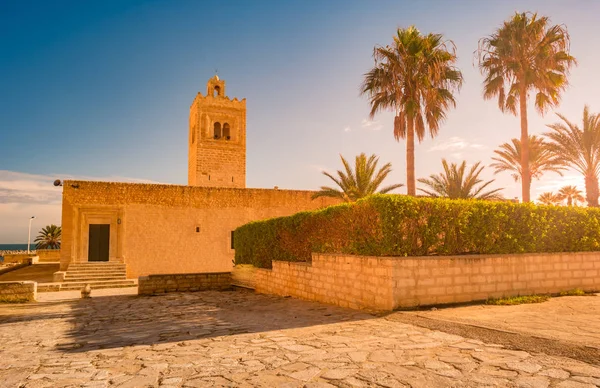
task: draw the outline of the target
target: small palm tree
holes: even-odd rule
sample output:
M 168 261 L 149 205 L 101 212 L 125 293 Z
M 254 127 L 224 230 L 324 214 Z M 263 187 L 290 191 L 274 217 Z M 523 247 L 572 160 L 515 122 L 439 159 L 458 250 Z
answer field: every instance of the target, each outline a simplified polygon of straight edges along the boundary
M 455 66 L 457 58 L 453 41 L 445 41 L 441 34 L 432 34 L 422 35 L 416 27 L 412 26 L 406 29 L 398 29 L 392 45 L 383 47 L 379 46 L 375 47 L 373 55 L 375 63 L 374 68 L 367 73 L 361 86 L 361 94 L 368 95 L 371 107 L 370 115 L 372 119 L 379 110 L 391 110 L 395 112 L 394 127 L 395 140 L 406 139 L 407 145 L 407 195 L 416 195 L 415 172 L 415 134 L 420 143 L 428 131 L 432 138 L 436 136 L 448 110 L 456 105 L 454 94 L 460 89 L 463 80 L 462 73 Z
M 377 171 L 377 165 L 379 158 L 374 154 L 367 158 L 363 152 L 355 158 L 355 167 L 354 172 L 347 161 L 340 155 L 345 171 L 337 170 L 338 178 L 327 172 L 323 171 L 323 174 L 335 182 L 339 189 L 326 186 L 322 186 L 319 191 L 312 194 L 312 199 L 320 197 L 329 197 L 340 198 L 347 202 L 352 202 L 377 192 L 382 194 L 403 186 L 402 184 L 396 184 L 385 187 L 377 191 L 379 187 L 391 171 L 391 165 L 389 162 Z
M 562 172 L 565 168 L 558 157 L 548 149 L 542 138 L 534 135 L 529 137 L 529 155 L 530 177 L 540 179 L 544 172 L 548 171 L 557 173 L 562 176 Z M 519 139 L 513 138 L 510 143 L 505 143 L 501 145 L 499 149 L 493 152 L 497 155 L 491 158 L 495 161 L 489 166 L 495 168 L 495 174 L 506 171 L 511 172 L 511 175 L 516 182 L 522 179 L 521 156 L 521 143 Z
M 535 92 L 535 107 L 542 116 L 549 108 L 559 105 L 561 92 L 568 86 L 567 76 L 571 67 L 576 64 L 575 58 L 569 54 L 570 41 L 567 29 L 564 25 L 550 25 L 549 17 L 539 16 L 535 13 L 516 13 L 491 35 L 480 40 L 478 52 L 480 72 L 485 76 L 484 85 L 484 99 L 497 98 L 499 107 L 502 112 L 508 112 L 515 115 L 519 112 L 521 124 L 521 142 L 522 198 L 523 202 L 530 202 L 530 157 L 527 112 L 527 102 L 530 92 Z
M 543 192 L 538 198 L 538 202 L 539 202 L 545 205 L 552 205 L 556 206 L 561 204 L 562 200 L 559 195 L 555 194 L 551 192 Z
M 51 224 L 41 229 L 38 235 L 34 241 L 36 244 L 36 249 L 59 249 L 61 242 L 61 227 Z
M 485 182 L 479 178 L 484 166 L 480 166 L 481 162 L 475 163 L 466 175 L 466 160 L 459 165 L 453 163 L 449 166 L 446 160 L 442 158 L 442 164 L 445 171 L 437 175 L 430 175 L 429 179 L 422 178 L 417 180 L 430 188 L 428 190 L 420 189 L 424 194 L 434 197 L 445 197 L 453 199 L 500 199 L 503 197 L 498 193 L 503 189 L 496 189 L 485 192 L 484 191 L 494 180 Z
M 583 196 L 581 191 L 575 186 L 564 186 L 559 190 L 558 195 L 561 201 L 567 199 L 567 205 L 570 206 L 575 205 L 579 202 L 583 203 L 585 200 Z
M 598 177 L 600 170 L 600 115 L 589 113 L 589 107 L 585 105 L 583 113 L 583 125 L 581 128 L 568 120 L 560 114 L 556 114 L 563 122 L 556 123 L 548 126 L 552 131 L 545 134 L 548 140 L 548 146 L 550 150 L 562 160 L 564 164 L 580 172 L 585 178 L 586 199 L 590 207 L 598 207 L 599 188 Z

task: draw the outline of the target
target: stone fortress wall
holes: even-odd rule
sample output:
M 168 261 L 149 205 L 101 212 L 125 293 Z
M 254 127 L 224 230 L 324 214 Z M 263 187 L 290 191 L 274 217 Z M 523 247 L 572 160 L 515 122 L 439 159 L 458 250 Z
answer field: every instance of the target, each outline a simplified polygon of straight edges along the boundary
M 313 192 L 292 190 L 216 188 L 169 185 L 74 181 L 65 181 L 63 187 L 61 271 L 65 271 L 70 263 L 87 262 L 89 225 L 95 223 L 110 224 L 109 261 L 127 263 L 127 278 L 133 278 L 155 274 L 177 274 L 211 272 L 229 272 L 233 269 L 234 251 L 231 245 L 232 230 L 251 221 L 290 215 L 300 211 L 313 210 L 338 203 L 336 199 L 326 198 L 310 199 Z

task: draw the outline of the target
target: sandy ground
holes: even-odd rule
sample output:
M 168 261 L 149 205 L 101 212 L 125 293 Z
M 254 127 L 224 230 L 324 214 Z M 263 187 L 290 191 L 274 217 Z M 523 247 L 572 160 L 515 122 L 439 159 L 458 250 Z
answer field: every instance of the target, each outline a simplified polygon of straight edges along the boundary
M 477 305 L 439 309 L 434 311 L 420 311 L 409 313 L 427 318 L 438 319 L 487 327 L 512 332 L 524 333 L 532 336 L 553 339 L 595 347 L 600 351 L 600 294 L 586 296 L 579 296 L 557 297 L 542 303 L 511 306 Z

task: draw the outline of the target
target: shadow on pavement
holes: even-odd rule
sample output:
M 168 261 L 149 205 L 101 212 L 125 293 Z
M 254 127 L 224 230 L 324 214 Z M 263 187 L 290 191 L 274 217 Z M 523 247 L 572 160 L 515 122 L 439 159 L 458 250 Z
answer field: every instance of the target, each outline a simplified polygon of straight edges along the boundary
M 65 340 L 57 345 L 58 350 L 66 352 L 82 352 L 91 350 L 140 345 L 149 345 L 185 341 L 248 333 L 254 333 L 368 319 L 374 318 L 371 314 L 302 300 L 257 294 L 247 290 L 220 292 L 212 291 L 192 293 L 176 293 L 150 297 L 126 296 L 108 296 L 64 302 L 69 304 L 68 320 L 73 329 L 66 333 Z M 36 317 L 34 313 L 26 319 L 52 319 L 56 316 L 42 314 Z M 25 319 L 17 317 L 13 319 Z

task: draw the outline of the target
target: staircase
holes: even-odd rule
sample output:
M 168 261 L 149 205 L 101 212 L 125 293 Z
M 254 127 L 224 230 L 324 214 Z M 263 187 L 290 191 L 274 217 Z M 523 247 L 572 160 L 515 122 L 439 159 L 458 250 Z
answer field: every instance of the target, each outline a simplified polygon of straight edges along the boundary
M 60 286 L 60 290 L 81 290 L 86 284 L 90 284 L 92 290 L 96 289 L 111 288 L 136 287 L 138 282 L 134 279 L 126 279 L 126 264 L 110 262 L 88 262 L 86 263 L 74 263 L 69 265 L 66 272 L 64 280 Z

